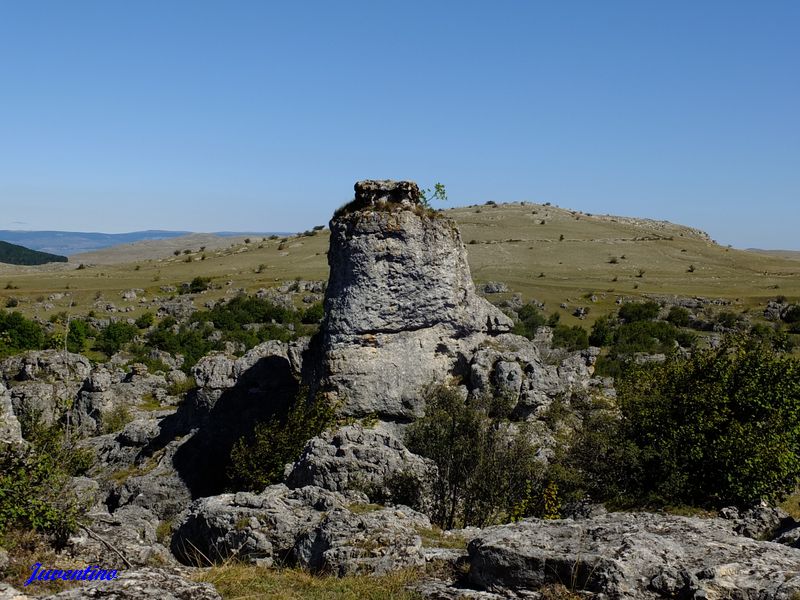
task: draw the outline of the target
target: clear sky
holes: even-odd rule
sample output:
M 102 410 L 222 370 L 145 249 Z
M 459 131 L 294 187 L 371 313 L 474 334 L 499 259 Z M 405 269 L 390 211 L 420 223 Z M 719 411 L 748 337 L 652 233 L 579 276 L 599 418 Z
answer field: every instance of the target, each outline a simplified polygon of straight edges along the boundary
M 352 183 L 361 178 L 408 178 L 428 187 L 439 180 L 447 186 L 451 206 L 478 202 L 527 200 L 587 211 L 666 219 L 706 229 L 720 244 L 800 249 L 800 1 L 759 1 L 443 1 L 160 1 L 0 0 L 0 229 L 54 229 L 115 232 L 143 229 L 292 231 L 327 222 L 333 210 L 352 196 Z

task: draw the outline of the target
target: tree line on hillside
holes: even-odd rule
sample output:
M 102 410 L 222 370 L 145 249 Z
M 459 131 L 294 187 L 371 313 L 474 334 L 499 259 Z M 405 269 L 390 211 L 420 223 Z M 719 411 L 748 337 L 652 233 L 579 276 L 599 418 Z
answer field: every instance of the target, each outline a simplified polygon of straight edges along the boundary
M 21 246 L 0 240 L 0 263 L 31 266 L 36 265 L 40 265 L 55 262 L 67 262 L 68 258 L 64 256 L 37 251 Z

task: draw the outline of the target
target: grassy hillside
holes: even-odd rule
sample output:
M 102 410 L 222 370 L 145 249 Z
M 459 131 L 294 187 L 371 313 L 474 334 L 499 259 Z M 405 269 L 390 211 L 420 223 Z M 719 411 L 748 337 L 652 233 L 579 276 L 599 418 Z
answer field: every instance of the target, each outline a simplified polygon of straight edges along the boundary
M 3 241 L 0 241 L 0 263 L 16 265 L 40 265 L 55 262 L 67 262 L 67 257 L 37 251 L 21 246 Z
M 562 302 L 569 306 L 561 315 L 570 323 L 570 314 L 576 305 L 591 306 L 590 321 L 615 307 L 615 299 L 648 295 L 699 296 L 732 300 L 737 310 L 753 307 L 779 295 L 800 299 L 800 260 L 719 246 L 695 229 L 668 223 L 620 217 L 589 215 L 545 205 L 515 203 L 497 206 L 487 205 L 451 209 L 445 212 L 459 223 L 475 282 L 503 281 L 512 292 L 547 303 L 547 312 L 558 310 Z M 179 284 L 199 275 L 212 277 L 218 288 L 207 292 L 208 300 L 227 295 L 240 288 L 252 292 L 288 279 L 327 279 L 328 232 L 324 230 L 307 235 L 273 239 L 232 239 L 228 246 L 202 249 L 200 243 L 185 239 L 176 248 L 172 239 L 158 258 L 158 242 L 149 242 L 146 252 L 130 250 L 139 260 L 120 263 L 119 249 L 114 250 L 113 264 L 70 263 L 37 267 L 0 266 L 0 307 L 10 296 L 20 301 L 17 309 L 44 317 L 65 309 L 74 302 L 73 312 L 78 315 L 92 309 L 96 302 L 111 302 L 119 308 L 132 306 L 132 317 L 141 311 L 137 300 L 123 302 L 120 292 L 132 288 L 144 289 L 144 297 L 165 296 L 159 287 Z M 102 252 L 92 256 L 99 263 L 103 257 Z M 61 293 L 65 297 L 49 300 L 51 295 Z

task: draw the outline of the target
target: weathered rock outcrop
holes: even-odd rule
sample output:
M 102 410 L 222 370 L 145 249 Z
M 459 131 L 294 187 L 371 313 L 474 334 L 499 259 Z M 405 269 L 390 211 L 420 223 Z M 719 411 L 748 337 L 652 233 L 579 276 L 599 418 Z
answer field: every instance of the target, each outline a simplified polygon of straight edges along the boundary
M 83 600 L 87 598 L 106 598 L 116 600 L 222 600 L 211 583 L 196 582 L 192 580 L 193 571 L 184 567 L 156 568 L 151 567 L 128 570 L 120 570 L 116 579 L 109 581 L 97 581 L 87 582 L 73 589 L 63 591 L 53 595 L 46 596 L 43 600 Z M 12 596 L 16 600 L 25 600 L 27 596 Z
M 701 598 L 773 599 L 780 600 L 794 598 L 800 591 L 800 550 L 767 542 L 760 542 L 734 534 L 729 521 L 718 519 L 702 519 L 639 513 L 609 513 L 582 521 L 550 521 L 532 520 L 486 529 L 469 544 L 470 568 L 468 579 L 475 587 L 516 597 L 523 590 L 536 590 L 547 584 L 558 583 L 613 599 Z
M 425 561 L 418 529 L 431 529 L 431 524 L 427 517 L 408 508 L 382 508 L 367 504 L 367 497 L 357 492 L 338 493 L 311 486 L 291 490 L 283 484 L 270 486 L 260 494 L 248 493 L 224 494 L 195 501 L 183 517 L 172 541 L 172 549 L 180 559 L 190 563 L 204 555 L 216 561 L 234 556 L 266 565 L 287 563 L 295 564 L 319 571 L 331 571 L 341 574 L 360 572 L 382 573 L 390 570 L 422 565 Z
M 301 456 L 288 473 L 286 480 L 287 485 L 293 488 L 311 485 L 338 492 L 355 489 L 366 493 L 371 501 L 404 503 L 425 508 L 427 492 L 438 475 L 438 470 L 433 462 L 412 453 L 396 438 L 389 432 L 366 428 L 359 424 L 344 427 L 332 432 L 326 432 L 308 442 Z M 415 495 L 419 490 L 417 498 L 397 497 L 399 483 L 413 479 Z
M 424 209 L 419 203 L 419 190 L 413 182 L 363 181 L 356 184 L 356 199 L 330 222 L 331 238 L 328 256 L 330 275 L 325 301 L 326 317 L 322 330 L 322 366 L 323 386 L 342 402 L 341 414 L 358 416 L 375 413 L 388 420 L 407 419 L 421 413 L 418 398 L 421 390 L 433 380 L 441 381 L 451 374 L 463 355 L 462 348 L 472 350 L 487 336 L 509 331 L 512 324 L 508 317 L 476 294 L 459 231 L 451 219 Z
M 0 445 L 6 444 L 17 445 L 23 443 L 20 425 L 18 420 L 13 410 L 10 391 L 0 381 Z

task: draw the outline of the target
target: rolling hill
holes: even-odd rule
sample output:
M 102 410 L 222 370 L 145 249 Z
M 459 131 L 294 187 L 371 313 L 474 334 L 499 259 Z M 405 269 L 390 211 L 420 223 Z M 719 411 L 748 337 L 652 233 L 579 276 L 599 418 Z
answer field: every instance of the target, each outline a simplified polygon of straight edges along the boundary
M 704 297 L 732 303 L 732 310 L 752 309 L 779 295 L 800 299 L 800 261 L 782 256 L 723 247 L 695 228 L 660 221 L 603 215 L 592 215 L 548 205 L 525 203 L 450 208 L 444 212 L 458 223 L 476 284 L 502 280 L 510 292 L 491 296 L 500 299 L 518 292 L 524 300 L 535 299 L 546 304 L 546 312 L 561 311 L 563 322 L 588 324 L 596 318 L 615 309 L 617 300 L 665 296 Z M 45 317 L 68 308 L 72 301 L 76 315 L 111 303 L 135 316 L 144 309 L 138 303 L 121 300 L 122 290 L 141 289 L 146 298 L 169 295 L 160 288 L 187 282 L 197 276 L 211 277 L 216 287 L 195 304 L 224 297 L 242 289 L 251 293 L 289 279 L 327 279 L 328 230 L 322 230 L 309 235 L 285 236 L 275 239 L 253 237 L 248 245 L 243 238 L 228 238 L 223 246 L 193 237 L 121 246 L 92 253 L 72 262 L 36 267 L 0 266 L 0 274 L 8 291 L 0 290 L 0 307 L 8 295 L 20 299 L 19 310 Z M 588 319 L 581 322 L 570 315 L 577 305 L 592 307 Z M 66 296 L 46 309 L 39 299 L 58 292 Z

